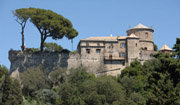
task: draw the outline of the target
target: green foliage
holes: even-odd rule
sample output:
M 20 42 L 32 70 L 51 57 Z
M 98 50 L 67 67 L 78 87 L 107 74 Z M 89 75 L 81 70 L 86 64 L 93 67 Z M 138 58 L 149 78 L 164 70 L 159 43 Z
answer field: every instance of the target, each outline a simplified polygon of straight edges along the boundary
M 78 51 L 71 51 L 70 54 L 74 54 L 78 53 Z
M 156 44 L 153 44 L 154 51 L 158 51 L 158 48 Z
M 131 105 L 146 105 L 146 101 L 143 96 L 139 93 L 134 92 L 132 93 L 131 93 L 128 100 L 127 101 L 128 104 Z
M 141 75 L 141 74 L 143 70 L 142 66 L 139 61 L 136 60 L 130 64 L 130 66 L 124 69 L 121 74 L 121 77 L 128 76 L 128 77 L 132 76 L 136 76 Z
M 22 96 L 22 92 L 20 86 L 19 81 L 16 80 L 12 81 L 10 77 L 7 75 L 6 76 L 4 82 L 2 86 L 3 91 L 2 100 L 2 105 L 19 105 L 21 104 L 23 100 Z
M 30 70 L 25 71 L 22 73 L 20 75 L 22 81 L 23 87 L 23 92 L 25 95 L 29 95 L 27 94 L 31 95 L 32 92 L 42 89 L 50 88 L 50 83 L 48 78 L 46 74 L 45 76 L 45 74 L 42 70 L 40 65 L 39 67 L 32 69 L 28 69 Z
M 58 99 L 59 95 L 58 97 L 57 93 L 51 90 L 47 89 L 44 89 L 36 91 L 33 93 L 34 98 L 39 101 L 43 103 L 44 104 L 55 104 L 56 103 L 56 99 Z
M 62 46 L 59 45 L 55 43 L 45 43 L 47 42 L 44 43 L 45 51 L 54 51 L 52 52 L 57 51 L 62 52 L 63 49 Z
M 72 23 L 67 19 L 63 17 L 63 16 L 56 13 L 50 10 L 41 9 L 37 8 L 20 8 L 22 9 L 17 9 L 14 13 L 14 14 L 17 18 L 17 22 L 24 25 L 21 27 L 23 28 L 22 32 L 22 36 L 24 36 L 23 33 L 26 22 L 29 18 L 32 23 L 33 23 L 40 33 L 41 37 L 41 41 L 40 50 L 43 51 L 44 45 L 44 43 L 47 37 L 51 37 L 51 38 L 56 40 L 59 39 L 63 38 L 64 36 L 68 38 L 68 39 L 72 39 L 78 35 L 78 33 L 73 27 Z
M 62 104 L 59 105 L 84 105 L 84 101 L 81 99 L 79 95 L 80 95 L 80 94 L 77 87 L 72 85 L 73 84 L 67 83 L 65 83 L 60 87 L 59 94 L 61 96 Z
M 45 105 L 40 101 L 35 100 L 37 99 L 30 99 L 30 98 L 27 100 L 24 99 L 22 105 Z
M 97 78 L 97 82 L 96 84 L 97 88 L 97 92 L 100 94 L 105 96 L 106 101 L 108 104 L 112 104 L 112 103 L 117 101 L 123 104 L 124 100 L 124 93 L 120 84 L 117 83 L 116 79 L 111 78 L 113 77 L 107 76 L 103 76 L 99 78 Z
M 72 39 L 78 35 L 78 33 L 73 27 L 72 23 L 67 19 L 63 17 L 63 16 L 56 13 L 50 10 L 41 9 L 37 8 L 30 8 L 28 9 L 32 10 L 32 14 L 30 16 L 30 20 L 36 27 L 40 33 L 41 35 L 41 52 L 43 49 L 44 43 L 47 37 L 52 37 L 52 39 L 60 39 L 64 37 L 65 36 L 70 39 Z
M 15 80 L 12 80 L 9 75 L 8 73 L 8 69 L 4 66 L 1 66 L 0 64 L 0 105 L 18 105 L 22 103 L 22 94 L 20 86 L 19 81 Z
M 0 89 L 5 79 L 5 75 L 8 75 L 8 70 L 5 66 L 1 65 L 0 66 Z
M 179 59 L 180 57 L 180 38 L 176 38 L 176 43 L 173 48 L 175 51 L 175 56 L 176 54 Z
M 173 58 L 173 56 L 169 54 L 162 53 L 158 53 L 154 55 L 155 59 L 152 59 L 147 61 L 142 65 L 136 61 L 132 63 L 131 64 L 131 65 L 123 70 L 120 76 L 118 76 L 118 82 L 122 84 L 126 91 L 127 103 L 134 105 L 138 104 L 143 105 L 145 104 L 150 105 L 174 105 L 179 103 L 179 94 L 176 89 L 178 89 L 180 80 L 180 60 L 178 59 Z M 140 101 L 133 101 L 136 100 L 141 100 L 141 104 Z M 139 99 L 136 98 L 141 98 Z
M 41 50 L 38 48 L 32 48 L 30 49 L 34 52 L 39 52 Z
M 68 77 L 67 82 L 64 83 L 59 86 L 58 92 L 61 98 L 60 98 L 56 101 L 60 103 L 60 105 L 86 105 L 95 105 L 114 104 L 124 105 L 125 100 L 124 93 L 124 92 L 121 85 L 118 82 L 117 84 L 116 78 L 109 76 L 105 76 L 97 77 L 97 78 L 92 74 L 87 73 L 85 69 L 83 68 L 79 68 L 75 69 L 72 69 L 69 74 Z
M 20 8 L 22 9 L 17 9 L 14 11 L 13 12 L 14 16 L 16 17 L 18 22 L 21 23 L 26 22 L 29 18 L 29 14 L 27 13 L 28 9 L 26 8 Z
M 91 74 L 87 73 L 87 71 L 83 68 L 79 68 L 75 69 L 71 69 L 70 71 L 70 74 L 68 76 L 68 81 L 71 83 L 78 83 L 76 84 L 81 83 L 85 81 L 90 79 L 94 79 L 95 78 L 94 74 Z
M 63 83 L 67 80 L 67 77 L 66 70 L 61 68 L 62 69 L 55 70 L 50 72 L 49 74 L 49 78 L 50 80 L 53 85 L 53 87 L 55 87 Z

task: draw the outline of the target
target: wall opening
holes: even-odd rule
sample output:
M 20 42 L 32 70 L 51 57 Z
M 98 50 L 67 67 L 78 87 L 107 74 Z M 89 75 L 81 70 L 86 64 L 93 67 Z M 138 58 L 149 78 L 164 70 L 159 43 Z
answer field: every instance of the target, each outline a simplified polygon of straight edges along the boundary
M 90 49 L 86 49 L 86 53 L 89 54 L 90 54 Z
M 112 54 L 110 54 L 109 57 L 110 60 L 112 60 Z
M 119 55 L 119 57 L 125 58 L 125 53 L 124 52 L 120 52 Z
M 98 41 L 97 46 L 100 46 L 100 43 Z
M 125 43 L 120 43 L 120 48 L 125 48 L 126 44 L 125 46 Z
M 96 49 L 96 53 L 99 54 L 100 54 L 101 50 L 100 49 Z
M 86 42 L 86 46 L 89 46 L 89 42 Z
M 144 50 L 147 50 L 147 47 L 144 47 Z

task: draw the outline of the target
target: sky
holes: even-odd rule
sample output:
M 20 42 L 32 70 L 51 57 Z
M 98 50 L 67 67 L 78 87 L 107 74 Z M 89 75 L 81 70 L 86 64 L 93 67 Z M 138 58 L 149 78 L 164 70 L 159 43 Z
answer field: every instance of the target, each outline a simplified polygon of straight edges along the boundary
M 73 49 L 76 49 L 80 39 L 91 37 L 102 36 L 110 36 L 111 33 L 114 36 L 126 36 L 126 30 L 132 28 L 140 23 L 148 27 L 153 27 L 154 31 L 154 43 L 158 46 L 159 50 L 163 44 L 167 44 L 168 46 L 172 48 L 176 41 L 176 37 L 180 37 L 180 0 L 0 0 L 0 65 L 4 65 L 10 68 L 10 62 L 8 59 L 8 51 L 11 49 L 16 50 L 20 50 L 21 42 L 21 27 L 15 20 L 15 18 L 12 13 L 15 10 L 21 8 L 27 8 L 31 7 L 44 9 L 48 9 L 60 14 L 71 21 L 74 28 L 80 33 L 75 39 L 74 37 L 74 42 Z M 25 28 L 25 43 L 26 47 L 31 48 L 39 48 L 40 44 L 40 34 L 32 23 L 28 22 Z M 62 46 L 67 49 L 71 50 L 71 41 L 65 38 L 58 40 L 52 40 L 51 38 L 47 38 L 46 42 L 54 42 Z

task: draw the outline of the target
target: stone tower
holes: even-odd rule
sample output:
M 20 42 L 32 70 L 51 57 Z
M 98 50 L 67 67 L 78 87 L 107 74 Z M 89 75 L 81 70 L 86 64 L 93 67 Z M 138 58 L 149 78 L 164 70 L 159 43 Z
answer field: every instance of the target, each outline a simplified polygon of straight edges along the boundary
M 129 35 L 134 34 L 139 37 L 140 45 L 140 49 L 144 50 L 148 50 L 153 51 L 154 50 L 153 43 L 154 45 L 153 38 L 153 34 L 154 30 L 151 28 L 149 28 L 141 24 L 138 24 L 138 25 L 134 27 L 131 29 L 127 30 L 127 36 L 131 36 Z
M 140 51 L 139 48 L 140 50 L 139 46 L 140 48 L 139 44 L 140 45 L 139 41 L 139 37 L 134 34 L 130 34 L 132 35 L 127 36 L 126 41 L 127 39 L 126 44 L 127 45 L 126 48 L 127 49 L 126 52 L 127 55 L 126 58 L 127 56 L 126 60 L 127 58 L 126 62 L 129 66 L 130 64 L 130 63 L 136 59 L 139 59 L 139 55 Z

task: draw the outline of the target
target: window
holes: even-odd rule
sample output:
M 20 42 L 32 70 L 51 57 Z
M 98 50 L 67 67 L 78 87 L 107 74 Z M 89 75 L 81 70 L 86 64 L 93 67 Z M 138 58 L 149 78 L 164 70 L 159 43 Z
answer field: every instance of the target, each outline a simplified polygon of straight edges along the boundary
M 89 46 L 89 42 L 86 42 L 86 46 Z
M 112 55 L 110 53 L 109 58 L 110 59 L 112 59 Z
M 125 43 L 120 43 L 120 48 L 125 48 L 126 44 L 125 46 Z
M 113 43 L 111 43 L 111 46 L 110 44 L 109 48 L 113 48 Z
M 124 52 L 120 52 L 119 55 L 119 57 L 123 57 L 124 58 L 125 57 L 125 53 Z
M 123 66 L 125 66 L 125 62 L 124 61 L 122 62 Z
M 100 49 L 96 49 L 96 53 L 99 54 L 100 54 Z
M 86 53 L 89 54 L 90 54 L 90 49 L 86 49 Z
M 120 64 L 125 65 L 125 62 L 120 60 L 104 60 L 104 64 L 109 64 L 113 65 L 111 64 L 115 65 L 118 64 L 119 65 Z
M 145 32 L 146 36 L 147 39 L 148 37 L 148 32 Z
M 137 48 L 137 44 L 136 42 L 136 46 Z
M 98 41 L 97 46 L 100 46 L 100 43 Z
M 144 50 L 147 50 L 147 47 L 144 47 Z

